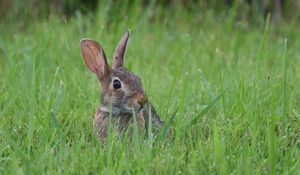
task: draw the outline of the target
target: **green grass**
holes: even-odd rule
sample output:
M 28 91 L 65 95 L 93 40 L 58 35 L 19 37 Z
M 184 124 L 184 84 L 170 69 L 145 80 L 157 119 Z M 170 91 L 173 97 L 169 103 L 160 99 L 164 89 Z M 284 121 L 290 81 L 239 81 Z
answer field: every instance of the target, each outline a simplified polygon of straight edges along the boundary
M 108 16 L 108 6 L 95 13 L 84 16 L 78 14 L 67 22 L 55 16 L 46 21 L 28 23 L 25 29 L 16 28 L 12 25 L 2 26 L 0 32 L 0 170 L 0 174 L 39 174 L 43 172 L 49 174 L 94 174 L 98 173 L 135 174 L 257 174 L 300 174 L 300 49 L 299 25 L 285 23 L 273 25 L 268 22 L 263 26 L 254 26 L 242 21 L 239 25 L 233 20 L 234 12 L 228 19 L 208 11 L 204 13 L 188 13 L 180 9 L 169 13 L 158 8 L 156 12 L 159 17 L 151 16 L 151 6 L 140 16 L 141 9 L 131 10 L 130 15 L 120 12 L 119 16 Z M 126 28 L 130 28 L 131 32 L 126 58 L 126 66 L 141 77 L 149 97 L 164 121 L 171 121 L 173 117 L 174 137 L 170 139 L 161 136 L 156 139 L 150 135 L 143 140 L 137 138 L 137 131 L 131 145 L 125 140 L 119 140 L 114 134 L 110 135 L 108 145 L 101 145 L 92 131 L 92 117 L 99 102 L 99 88 L 97 78 L 85 68 L 81 55 L 79 45 L 80 38 L 88 37 L 98 40 L 104 48 L 110 62 L 116 44 Z

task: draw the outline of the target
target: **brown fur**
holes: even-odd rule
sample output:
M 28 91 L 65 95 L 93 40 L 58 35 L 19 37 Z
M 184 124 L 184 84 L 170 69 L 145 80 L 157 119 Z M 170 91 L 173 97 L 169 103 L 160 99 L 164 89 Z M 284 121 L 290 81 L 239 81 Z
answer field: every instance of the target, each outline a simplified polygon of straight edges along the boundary
M 96 110 L 93 121 L 93 127 L 96 134 L 101 140 L 105 140 L 109 123 L 109 114 L 111 111 L 113 125 L 117 128 L 119 135 L 121 135 L 133 125 L 135 115 L 139 132 L 142 134 L 146 132 L 148 126 L 149 114 L 151 115 L 151 120 L 154 131 L 162 127 L 163 125 L 163 121 L 161 121 L 154 108 L 148 101 L 148 98 L 144 91 L 142 83 L 139 77 L 123 67 L 125 58 L 125 54 L 127 43 L 129 36 L 129 31 L 126 31 L 115 49 L 112 68 L 108 64 L 103 48 L 96 41 L 89 39 L 83 39 L 81 42 L 81 49 L 84 60 L 89 70 L 95 73 L 100 81 L 101 93 L 101 105 Z M 115 90 L 113 86 L 113 81 L 119 81 L 121 84 L 121 88 Z

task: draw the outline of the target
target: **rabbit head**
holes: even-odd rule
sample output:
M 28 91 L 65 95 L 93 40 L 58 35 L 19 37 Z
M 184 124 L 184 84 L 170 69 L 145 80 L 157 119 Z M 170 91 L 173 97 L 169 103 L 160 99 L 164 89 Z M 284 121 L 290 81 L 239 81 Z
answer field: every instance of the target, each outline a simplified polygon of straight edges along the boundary
M 119 42 L 116 48 L 114 53 L 112 67 L 110 67 L 108 63 L 103 49 L 100 44 L 95 41 L 91 39 L 82 39 L 80 43 L 81 47 L 82 56 L 87 67 L 90 71 L 96 74 L 98 79 L 100 83 L 101 91 L 101 105 L 103 109 L 109 111 L 111 104 L 113 116 L 114 115 L 125 113 L 132 113 L 133 109 L 137 112 L 143 110 L 143 106 L 148 102 L 148 99 L 144 92 L 142 83 L 139 77 L 125 68 L 124 67 L 125 54 L 127 43 L 129 36 L 129 32 L 127 29 Z

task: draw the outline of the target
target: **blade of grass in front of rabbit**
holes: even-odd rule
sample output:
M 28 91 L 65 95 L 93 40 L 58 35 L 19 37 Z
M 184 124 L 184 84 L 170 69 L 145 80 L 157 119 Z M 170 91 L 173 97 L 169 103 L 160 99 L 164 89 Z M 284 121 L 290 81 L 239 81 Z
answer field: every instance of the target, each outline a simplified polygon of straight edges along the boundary
M 153 129 L 152 116 L 151 106 L 149 105 L 145 107 L 149 109 L 146 109 L 146 110 L 148 113 L 146 117 L 145 116 L 145 120 L 147 120 L 145 128 L 146 126 L 147 130 L 147 135 L 148 139 L 146 143 L 147 143 L 147 146 L 145 147 L 147 155 L 146 158 L 147 162 L 148 161 L 152 160 L 153 156 L 153 140 L 154 142 L 152 130 Z
M 106 132 L 107 136 L 105 142 L 106 158 L 106 162 L 105 173 L 107 174 L 111 174 L 112 160 L 112 142 L 113 138 L 112 140 L 113 135 L 112 130 L 112 103 L 110 103 L 109 106 L 109 118 L 108 127 Z
M 128 142 L 128 132 L 123 132 L 121 136 L 123 137 L 117 141 L 119 141 L 116 145 L 115 143 L 116 149 L 115 151 L 114 149 L 114 167 L 114 172 L 116 172 L 116 174 L 122 174 L 124 170 L 126 165 L 122 162 L 127 162 L 126 158 L 126 154 L 128 150 L 127 144 Z M 115 152 L 118 152 L 117 155 Z
M 133 136 L 135 149 L 138 153 L 140 149 L 139 140 L 139 131 L 137 121 L 136 114 L 134 109 L 132 106 L 133 121 Z
M 147 111 L 148 109 L 148 118 L 147 116 L 148 122 L 147 121 L 148 125 L 149 126 L 145 126 L 149 128 L 147 130 L 148 132 L 148 147 L 152 148 L 153 140 L 152 125 L 152 114 L 151 107 L 149 104 Z

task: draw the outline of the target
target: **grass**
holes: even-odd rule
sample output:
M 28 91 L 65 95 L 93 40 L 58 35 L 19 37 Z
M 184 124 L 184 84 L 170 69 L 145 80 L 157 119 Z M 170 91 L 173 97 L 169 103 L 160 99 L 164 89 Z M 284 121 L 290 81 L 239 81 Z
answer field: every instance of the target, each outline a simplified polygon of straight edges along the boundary
M 172 13 L 168 13 L 158 8 L 156 12 L 160 18 L 151 15 L 154 6 L 150 6 L 142 16 L 139 9 L 128 16 L 122 11 L 117 16 L 108 16 L 109 6 L 93 14 L 83 16 L 79 13 L 68 21 L 52 16 L 49 20 L 31 23 L 24 29 L 16 29 L 13 25 L 1 26 L 0 48 L 0 174 L 39 174 L 43 172 L 49 174 L 90 174 L 101 173 L 112 174 L 290 174 L 300 174 L 300 109 L 299 105 L 300 95 L 300 54 L 299 50 L 300 36 L 295 24 L 284 23 L 277 26 L 267 22 L 262 26 L 249 25 L 247 22 L 235 23 L 232 16 L 228 19 L 208 11 L 200 14 L 186 12 L 179 9 Z M 134 140 L 131 144 L 111 134 L 107 145 L 102 146 L 92 132 L 92 116 L 99 102 L 99 87 L 95 76 L 86 69 L 80 54 L 79 41 L 86 36 L 98 40 L 104 48 L 110 62 L 116 44 L 126 28 L 131 28 L 131 33 L 126 58 L 126 66 L 141 77 L 150 99 L 165 122 L 173 119 L 174 137 L 167 139 L 164 135 L 156 139 L 150 134 L 144 140 L 138 139 L 138 132 L 134 133 Z

